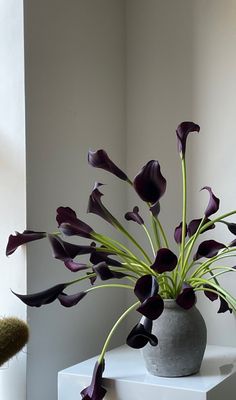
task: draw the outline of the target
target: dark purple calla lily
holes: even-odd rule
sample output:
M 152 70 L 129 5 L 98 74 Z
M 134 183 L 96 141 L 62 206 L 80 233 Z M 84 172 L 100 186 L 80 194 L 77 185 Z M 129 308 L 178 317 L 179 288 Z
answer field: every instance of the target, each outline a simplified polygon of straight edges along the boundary
M 65 261 L 64 260 L 64 264 L 68 270 L 69 269 L 72 272 L 76 272 L 84 270 L 90 268 L 87 265 L 87 264 L 79 262 L 75 262 L 74 260 L 70 259 Z
M 118 271 L 112 271 L 105 262 L 101 262 L 93 266 L 93 270 L 102 281 L 105 281 L 111 279 L 119 279 L 123 278 L 128 275 Z
M 138 194 L 142 200 L 149 203 L 154 204 L 162 197 L 165 192 L 166 188 L 166 180 L 161 174 L 159 162 L 155 160 L 152 160 L 148 162 L 136 176 L 133 183 L 135 189 Z
M 89 150 L 88 155 L 88 161 L 89 165 L 96 168 L 100 168 L 109 172 L 113 174 L 122 180 L 127 181 L 128 181 L 128 177 L 127 176 L 121 169 L 117 167 L 114 163 L 109 157 L 107 153 L 102 149 L 100 149 L 96 151 Z
M 216 256 L 220 250 L 221 250 L 227 247 L 223 244 L 214 240 L 208 240 L 203 242 L 199 245 L 199 246 L 197 251 L 193 258 L 195 261 L 203 257 L 208 258 L 210 258 Z
M 13 293 L 23 302 L 27 305 L 33 307 L 39 307 L 43 305 L 51 303 L 57 299 L 58 297 L 63 291 L 67 286 L 69 284 L 63 283 L 62 284 L 58 284 L 46 290 L 37 293 L 25 295 L 18 294 L 14 292 Z
M 152 205 L 149 209 L 153 216 L 157 218 L 160 212 L 160 202 L 158 201 Z
M 140 301 L 142 303 L 147 299 L 152 296 L 157 294 L 159 289 L 159 286 L 157 281 L 153 275 L 148 274 L 140 277 L 137 281 L 134 290 L 134 292 L 137 297 Z
M 172 251 L 167 248 L 162 248 L 158 250 L 154 263 L 150 266 L 152 269 L 160 274 L 165 272 L 168 271 L 172 271 L 176 266 L 178 261 L 177 257 Z
M 87 400 L 102 400 L 104 397 L 106 393 L 106 389 L 102 386 L 102 375 L 104 371 L 105 367 L 105 360 L 103 359 L 100 363 L 96 362 L 93 373 L 91 384 L 87 387 L 81 391 L 81 393 L 82 399 Z
M 200 224 L 202 219 L 194 219 L 189 223 L 187 228 L 188 236 L 191 237 L 195 234 Z M 215 224 L 213 224 L 208 227 L 209 228 L 204 229 L 201 233 L 203 233 L 207 231 L 215 228 Z M 205 224 L 211 221 L 207 217 L 204 221 L 204 225 Z
M 65 235 L 70 236 L 76 235 L 77 236 L 81 236 L 81 237 L 93 239 L 92 235 L 94 231 L 93 230 L 90 226 L 79 219 L 78 219 L 76 214 L 74 210 L 73 210 L 69 207 L 59 207 L 57 210 L 57 217 L 56 217 L 58 224 L 59 228 Z
M 144 224 L 144 220 L 142 218 L 139 213 L 139 209 L 136 205 L 131 212 L 127 212 L 125 215 L 125 219 L 129 221 L 130 221 L 130 220 L 135 222 L 139 224 L 139 225 L 143 225 Z
M 164 309 L 164 302 L 162 298 L 158 293 L 157 295 L 155 295 L 146 299 L 137 309 L 138 313 L 139 312 L 146 317 L 151 320 L 154 320 L 158 318 L 162 313 Z
M 107 265 L 117 267 L 122 267 L 122 264 L 118 261 L 114 259 L 109 257 L 108 255 L 115 254 L 113 253 L 104 251 L 100 251 L 103 247 L 105 251 L 105 248 L 104 246 L 99 247 L 99 249 L 97 252 L 96 249 L 95 244 L 94 247 L 95 251 L 91 253 L 90 260 L 90 262 L 94 265 L 96 265 L 102 262 L 105 262 Z M 93 247 L 93 244 L 92 245 Z
M 227 246 L 230 247 L 236 247 L 236 239 L 235 239 Z
M 71 307 L 77 305 L 79 301 L 80 301 L 85 297 L 87 293 L 85 292 L 79 292 L 75 294 L 69 295 L 67 295 L 67 294 L 63 292 L 59 294 L 58 299 L 63 306 L 69 308 L 67 307 Z
M 177 296 L 176 301 L 177 304 L 181 307 L 187 310 L 194 306 L 196 302 L 196 298 L 195 293 L 192 287 L 192 286 L 189 285 L 185 283 L 184 282 L 181 293 Z
M 207 219 L 208 218 L 213 214 L 218 211 L 220 202 L 219 198 L 216 197 L 212 191 L 212 190 L 210 187 L 206 186 L 201 189 L 202 190 L 207 190 L 209 193 L 210 197 L 208 205 L 205 211 L 205 215 Z
M 112 225 L 116 227 L 117 225 L 117 221 L 104 205 L 102 203 L 101 198 L 103 195 L 98 188 L 104 184 L 98 183 L 96 182 L 94 186 L 93 190 L 89 198 L 89 201 L 87 211 L 88 213 L 92 213 L 97 215 L 105 220 Z
M 142 348 L 148 343 L 153 346 L 157 346 L 158 342 L 158 340 L 156 336 L 151 333 L 152 329 L 152 321 L 145 317 L 143 317 L 139 323 L 132 329 L 128 336 L 126 340 L 127 345 L 133 348 L 138 349 Z
M 184 121 L 178 126 L 176 130 L 178 147 L 179 152 L 181 153 L 183 157 L 185 156 L 186 148 L 186 143 L 189 133 L 194 132 L 199 132 L 200 130 L 200 126 L 192 122 L 188 121 Z
M 212 289 L 215 290 L 215 288 L 208 284 L 205 284 L 204 287 L 205 288 L 204 293 L 207 298 L 213 302 L 214 301 L 218 299 L 218 294 L 208 290 L 208 289 Z
M 177 244 L 180 244 L 182 240 L 182 222 L 180 222 L 180 224 L 175 228 L 174 237 L 175 240 Z M 187 235 L 187 224 L 186 226 L 185 233 L 185 238 Z
M 236 235 L 236 223 L 232 223 L 224 221 L 219 221 L 224 224 L 225 224 L 230 232 L 234 235 Z
M 41 239 L 47 236 L 47 232 L 37 232 L 29 230 L 26 230 L 22 233 L 16 232 L 16 235 L 10 235 L 8 241 L 8 243 L 6 249 L 6 255 L 8 256 L 12 254 L 18 247 L 29 242 L 30 242 Z
M 220 298 L 220 307 L 217 313 L 224 313 L 228 311 L 231 313 L 232 313 L 232 309 L 231 309 L 226 301 L 226 300 L 221 297 Z

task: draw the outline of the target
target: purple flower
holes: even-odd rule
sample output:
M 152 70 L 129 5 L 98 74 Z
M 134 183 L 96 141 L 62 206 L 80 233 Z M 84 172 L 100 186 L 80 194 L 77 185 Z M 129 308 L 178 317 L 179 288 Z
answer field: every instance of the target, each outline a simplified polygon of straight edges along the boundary
M 151 320 L 154 320 L 158 318 L 162 313 L 164 309 L 164 302 L 162 298 L 159 294 L 157 294 L 146 299 L 137 309 L 138 313 L 139 312 L 146 317 Z
M 89 150 L 88 155 L 88 162 L 92 167 L 99 168 L 103 169 L 113 174 L 122 180 L 127 181 L 128 181 L 128 178 L 126 174 L 116 166 L 110 158 L 109 158 L 107 152 L 102 149 L 95 151 Z
M 220 298 L 220 307 L 217 313 L 224 313 L 228 311 L 231 313 L 232 313 L 232 309 L 231 309 L 226 301 L 226 300 L 221 297 Z
M 57 216 L 56 218 L 60 229 L 65 235 L 70 236 L 76 235 L 79 236 L 87 238 L 93 239 L 92 235 L 94 231 L 91 227 L 82 221 L 78 219 L 76 214 L 74 210 L 73 210 L 69 207 L 59 207 L 57 210 Z
M 82 399 L 87 400 L 102 400 L 104 397 L 106 393 L 106 389 L 102 386 L 102 375 L 104 371 L 105 367 L 105 360 L 103 359 L 100 363 L 96 362 L 93 373 L 91 384 L 87 387 L 81 391 Z
M 181 293 L 177 296 L 176 301 L 177 304 L 181 307 L 187 310 L 194 306 L 196 302 L 196 298 L 195 293 L 192 287 L 192 286 L 189 285 L 185 283 L 184 282 Z
M 75 294 L 67 295 L 67 294 L 63 292 L 58 295 L 58 299 L 63 306 L 68 308 L 69 307 L 75 306 L 80 301 L 86 296 L 87 292 L 79 292 Z
M 118 271 L 112 271 L 105 262 L 101 262 L 96 265 L 93 266 L 93 270 L 99 278 L 103 281 L 111 279 L 119 279 L 123 278 L 128 275 Z
M 62 284 L 58 284 L 46 290 L 37 293 L 25 295 L 18 294 L 14 292 L 13 293 L 23 302 L 27 305 L 33 307 L 39 307 L 43 305 L 51 303 L 57 299 L 58 297 L 63 291 L 67 286 L 69 284 L 63 283 Z
M 194 219 L 189 223 L 187 228 L 188 236 L 191 237 L 195 234 L 200 224 L 202 219 Z M 213 229 L 215 228 L 215 224 L 213 224 L 206 228 L 200 233 L 207 232 L 205 231 Z M 202 227 L 203 228 L 206 223 L 210 222 L 210 219 L 206 218 Z
M 177 263 L 178 260 L 176 255 L 170 250 L 166 248 L 162 248 L 157 251 L 157 253 L 156 258 L 153 264 L 153 265 L 150 266 L 152 269 L 160 274 L 165 272 L 167 271 L 171 271 L 176 267 Z
M 195 261 L 203 257 L 207 258 L 211 258 L 217 255 L 219 251 L 227 247 L 225 245 L 214 240 L 208 240 L 203 242 L 199 245 L 199 246 L 197 251 L 193 258 Z
M 175 240 L 177 244 L 180 244 L 182 240 L 182 222 L 180 222 L 180 224 L 175 228 L 174 237 Z M 187 235 L 187 224 L 186 226 L 185 233 L 185 238 Z
M 219 221 L 226 225 L 229 231 L 234 235 L 236 235 L 236 223 L 232 223 L 224 221 Z
M 158 293 L 159 287 L 158 283 L 154 276 L 149 274 L 148 275 L 144 275 L 139 278 L 136 283 L 134 290 L 134 292 L 137 297 L 140 301 L 141 302 L 143 302 L 150 297 Z
M 134 327 L 129 334 L 126 340 L 127 345 L 133 348 L 138 349 L 142 348 L 148 343 L 153 346 L 157 346 L 158 342 L 158 340 L 156 336 L 151 333 L 152 329 L 152 321 L 145 317 L 143 317 L 140 322 L 136 325 Z
M 204 189 L 208 191 L 210 195 L 210 197 L 208 205 L 205 211 L 205 215 L 207 219 L 208 218 L 213 214 L 218 211 L 220 202 L 219 198 L 216 197 L 212 191 L 212 189 L 210 187 L 206 186 L 201 189 L 201 190 L 205 190 Z
M 98 188 L 103 185 L 102 184 L 96 182 L 92 192 L 89 198 L 89 201 L 87 211 L 88 213 L 92 213 L 98 215 L 109 223 L 116 227 L 117 225 L 117 221 L 102 203 L 101 198 L 103 195 Z
M 144 220 L 142 218 L 139 213 L 139 209 L 136 205 L 131 212 L 127 212 L 125 215 L 125 219 L 129 221 L 130 221 L 130 220 L 135 222 L 139 224 L 139 225 L 143 225 L 144 224 Z
M 183 122 L 178 126 L 176 131 L 177 137 L 178 149 L 180 153 L 182 153 L 183 158 L 185 157 L 186 145 L 187 138 L 190 132 L 198 132 L 201 130 L 200 129 L 199 125 L 189 121 L 184 121 L 186 122 Z
M 8 241 L 8 243 L 6 249 L 6 255 L 8 256 L 12 254 L 18 247 L 29 242 L 30 242 L 41 239 L 47 236 L 47 232 L 37 232 L 29 230 L 26 230 L 22 233 L 16 232 L 16 235 L 10 235 Z
M 105 262 L 107 265 L 117 267 L 122 267 L 122 264 L 118 261 L 112 258 L 108 257 L 108 255 L 116 254 L 113 251 L 113 253 L 109 251 L 110 252 L 105 251 L 106 249 L 106 247 L 102 246 L 97 249 L 95 243 L 92 243 L 91 246 L 93 246 L 94 250 L 94 252 L 92 252 L 90 258 L 90 262 L 94 265 L 96 265 L 102 262 Z M 104 248 L 104 251 L 101 250 Z
M 209 300 L 214 301 L 218 299 L 218 294 L 208 290 L 208 289 L 212 289 L 214 290 L 216 289 L 209 284 L 205 284 L 204 287 L 205 288 L 204 293 L 205 295 Z
M 133 183 L 135 189 L 138 194 L 142 200 L 149 203 L 154 204 L 162 197 L 165 192 L 166 188 L 166 180 L 161 174 L 159 162 L 155 160 L 152 160 L 148 162 L 136 176 Z

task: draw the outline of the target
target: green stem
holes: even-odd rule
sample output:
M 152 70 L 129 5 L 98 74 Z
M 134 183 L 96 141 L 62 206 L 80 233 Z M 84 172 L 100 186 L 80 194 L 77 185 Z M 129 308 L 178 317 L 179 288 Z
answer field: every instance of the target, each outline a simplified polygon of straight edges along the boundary
M 184 267 L 184 260 L 185 246 L 186 226 L 186 211 L 187 199 L 186 180 L 186 164 L 185 159 L 186 158 L 182 157 L 182 179 L 183 195 L 182 214 L 182 231 L 181 250 L 181 272 L 183 271 Z
M 150 244 L 154 258 L 156 255 L 156 254 L 153 244 L 151 237 L 146 226 L 144 225 L 146 224 L 142 224 L 142 226 L 147 236 L 150 243 Z
M 159 228 L 163 238 L 164 242 L 166 248 L 169 248 L 168 242 L 165 232 L 161 223 L 158 218 L 155 218 L 156 222 L 157 222 L 158 228 Z
M 161 245 L 159 234 L 157 226 L 157 224 L 156 220 L 153 216 L 152 214 L 152 225 L 155 238 L 156 242 L 157 250 L 160 249 Z
M 131 306 L 121 315 L 112 328 L 106 339 L 100 355 L 98 359 L 98 363 L 101 363 L 103 359 L 105 354 L 111 338 L 119 324 L 123 321 L 126 316 L 137 307 L 140 303 L 141 302 L 137 302 Z
M 106 288 L 114 288 L 112 287 L 119 288 L 124 288 L 134 290 L 134 286 L 123 284 L 106 284 L 102 285 L 94 286 L 86 290 L 86 292 L 89 292 L 97 289 Z

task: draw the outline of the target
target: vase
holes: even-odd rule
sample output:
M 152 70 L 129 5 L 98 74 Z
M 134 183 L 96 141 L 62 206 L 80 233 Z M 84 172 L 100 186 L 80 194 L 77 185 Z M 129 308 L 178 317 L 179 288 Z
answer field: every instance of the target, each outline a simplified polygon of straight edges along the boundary
M 143 355 L 148 372 L 153 375 L 165 377 L 178 377 L 191 375 L 197 373 L 200 368 L 206 346 L 207 331 L 205 322 L 199 310 L 194 306 L 188 310 L 183 309 L 173 299 L 164 300 L 164 310 L 160 317 L 153 322 L 152 332 L 158 339 L 158 345 L 154 347 L 148 344 L 142 349 Z

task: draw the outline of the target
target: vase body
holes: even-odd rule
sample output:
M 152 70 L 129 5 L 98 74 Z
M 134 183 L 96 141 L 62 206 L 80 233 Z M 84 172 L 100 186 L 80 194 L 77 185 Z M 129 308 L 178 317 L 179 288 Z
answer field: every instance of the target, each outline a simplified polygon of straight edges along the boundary
M 185 310 L 179 306 L 173 299 L 164 301 L 164 310 L 160 317 L 153 322 L 152 333 L 158 337 L 158 345 L 154 347 L 148 344 L 144 347 L 142 351 L 147 370 L 153 375 L 168 377 L 188 376 L 197 373 L 200 368 L 206 346 L 206 342 L 207 334 L 205 322 L 199 310 L 194 305 L 190 310 Z

